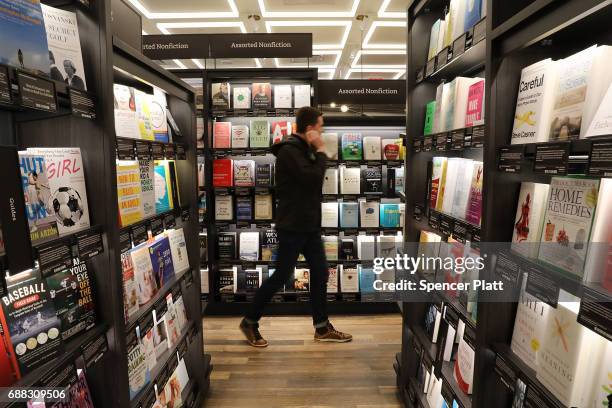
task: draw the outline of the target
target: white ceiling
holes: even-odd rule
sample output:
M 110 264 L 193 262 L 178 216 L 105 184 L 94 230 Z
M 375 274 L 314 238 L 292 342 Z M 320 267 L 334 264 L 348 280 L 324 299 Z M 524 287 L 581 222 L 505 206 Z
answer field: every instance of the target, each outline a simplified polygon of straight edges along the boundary
M 185 60 L 161 61 L 165 68 L 228 68 L 285 67 L 318 67 L 320 79 L 341 78 L 351 79 L 368 78 L 398 79 L 405 77 L 406 55 L 405 51 L 406 35 L 406 25 L 405 12 L 410 0 L 181 0 L 177 1 L 159 0 L 125 0 L 137 9 L 143 17 L 143 33 L 151 34 L 206 33 L 255 33 L 312 32 L 314 57 L 310 59 L 255 59 Z M 358 16 L 367 16 L 360 20 Z

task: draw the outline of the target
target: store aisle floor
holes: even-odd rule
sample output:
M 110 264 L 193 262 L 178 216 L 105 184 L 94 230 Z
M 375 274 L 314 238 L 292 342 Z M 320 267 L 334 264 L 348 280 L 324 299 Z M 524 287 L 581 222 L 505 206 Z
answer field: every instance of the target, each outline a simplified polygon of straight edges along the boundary
M 383 408 L 400 407 L 395 385 L 394 359 L 401 346 L 401 315 L 393 315 L 332 317 L 332 321 L 339 330 L 351 333 L 354 337 L 353 342 L 342 344 L 314 343 L 310 316 L 262 318 L 260 331 L 270 343 L 269 348 L 257 349 L 246 345 L 238 328 L 240 318 L 208 317 L 204 318 L 204 339 L 206 352 L 211 354 L 214 367 L 211 377 L 211 388 L 204 403 L 204 407 L 247 407 L 251 408 L 276 407 L 334 407 Z

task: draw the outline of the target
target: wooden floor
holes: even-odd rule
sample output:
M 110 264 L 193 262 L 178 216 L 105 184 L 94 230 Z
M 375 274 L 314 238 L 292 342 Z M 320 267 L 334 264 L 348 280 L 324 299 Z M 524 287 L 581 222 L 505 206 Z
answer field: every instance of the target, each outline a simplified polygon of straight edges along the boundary
M 349 407 L 370 408 L 401 407 L 396 392 L 393 362 L 401 344 L 401 316 L 393 315 L 333 317 L 332 321 L 337 329 L 351 333 L 355 339 L 349 344 L 314 343 L 311 318 L 303 316 L 294 317 L 276 316 L 262 319 L 260 330 L 270 344 L 268 348 L 258 349 L 246 345 L 238 328 L 240 318 L 206 317 L 204 321 L 205 352 L 211 354 L 214 367 L 211 376 L 211 387 L 203 407 L 250 407 L 257 408 L 280 407 Z

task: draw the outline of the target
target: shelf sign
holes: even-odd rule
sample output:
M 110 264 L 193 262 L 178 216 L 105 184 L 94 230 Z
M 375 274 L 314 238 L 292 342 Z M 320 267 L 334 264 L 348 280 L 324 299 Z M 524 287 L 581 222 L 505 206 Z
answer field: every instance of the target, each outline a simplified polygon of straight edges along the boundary
M 38 248 L 38 253 L 39 267 L 42 275 L 44 276 L 64 270 L 72 266 L 72 252 L 68 240 L 60 240 L 59 242 L 55 242 Z
M 446 151 L 447 147 L 448 133 L 441 133 L 435 136 L 436 146 L 435 150 L 438 151 Z
M 142 51 L 144 55 L 153 60 L 176 59 L 209 58 L 209 46 L 210 36 L 207 34 L 174 34 L 170 35 L 142 35 Z
M 589 165 L 588 174 L 593 176 L 606 177 L 612 177 L 612 140 L 606 140 L 604 141 L 594 141 L 591 143 L 591 147 L 589 159 Z
M 461 36 L 456 39 L 453 43 L 453 59 L 458 57 L 464 53 L 466 48 L 466 41 L 467 33 L 463 33 Z
M 451 132 L 451 150 L 463 150 L 465 146 L 466 135 L 465 134 L 465 129 L 458 129 L 460 130 L 455 130 Z
M 337 103 L 340 104 L 406 104 L 406 80 L 318 80 L 318 103 L 323 104 Z
M 473 46 L 485 38 L 486 32 L 486 18 L 484 18 L 477 23 L 476 23 L 473 29 L 473 33 L 472 46 Z
M 432 75 L 435 71 L 436 65 L 436 57 L 434 57 L 427 62 L 425 70 L 425 75 L 428 76 Z
M 137 156 L 139 160 L 152 160 L 151 144 L 147 142 L 143 141 L 138 141 L 138 139 L 135 143 L 136 152 L 136 156 Z
M 11 87 L 9 74 L 8 67 L 0 64 L 0 102 L 7 103 L 11 103 Z
M 558 143 L 546 143 L 536 145 L 536 149 L 534 165 L 534 172 L 543 174 L 554 175 L 563 175 L 567 174 L 568 166 L 570 143 L 568 142 L 560 142 Z
M 526 287 L 526 291 L 540 300 L 555 308 L 557 307 L 560 289 L 558 283 L 545 272 L 535 265 L 528 265 L 523 268 L 528 274 Z
M 419 204 L 415 204 L 414 208 L 413 209 L 413 219 L 419 221 L 421 220 L 424 213 L 425 213 L 425 209 L 423 205 Z
M 82 262 L 93 257 L 103 252 L 104 250 L 102 235 L 99 228 L 94 228 L 83 232 L 77 233 L 75 236 L 77 243 L 77 248 L 79 257 Z
M 609 341 L 612 341 L 612 298 L 585 286 L 583 290 L 577 321 L 584 326 L 604 337 Z
M 445 47 L 439 54 L 438 52 L 437 61 L 437 65 L 436 69 L 439 69 L 446 65 L 448 61 L 449 51 L 449 47 Z
M 516 373 L 510 367 L 501 355 L 497 354 L 495 361 L 495 365 L 494 369 L 506 387 L 512 391 L 514 391 L 515 386 L 516 382 Z
M 502 172 L 515 173 L 520 172 L 521 168 L 521 162 L 523 158 L 524 154 L 524 145 L 509 145 L 511 146 L 501 147 L 498 152 L 498 170 Z
M 413 141 L 413 149 L 415 153 L 421 152 L 423 143 L 423 138 L 421 138 L 415 137 Z
M 81 353 L 85 362 L 85 367 L 88 368 L 92 365 L 99 361 L 109 349 L 106 337 L 104 332 L 93 339 L 89 341 L 81 346 Z
M 30 75 L 20 71 L 17 71 L 17 79 L 19 88 L 20 100 L 21 106 L 34 109 L 50 112 L 57 112 L 57 107 L 55 85 L 53 81 Z
M 133 245 L 139 245 L 142 243 L 146 242 L 148 239 L 148 232 L 147 225 L 145 224 L 141 224 L 135 226 L 131 228 L 131 237 Z
M 116 148 L 116 155 L 119 160 L 135 160 L 134 145 L 134 141 L 130 140 L 117 139 L 116 142 L 117 143 Z
M 313 44 L 312 33 L 250 33 L 248 34 L 210 34 L 210 58 L 309 58 L 313 56 Z
M 81 118 L 94 120 L 96 118 L 96 114 L 95 103 L 91 95 L 86 92 L 73 88 L 69 88 L 69 94 L 71 105 L 71 110 L 73 115 Z
M 478 148 L 483 146 L 484 145 L 484 141 L 485 129 L 484 125 L 478 125 L 480 126 L 475 126 L 472 128 L 471 145 L 472 148 Z

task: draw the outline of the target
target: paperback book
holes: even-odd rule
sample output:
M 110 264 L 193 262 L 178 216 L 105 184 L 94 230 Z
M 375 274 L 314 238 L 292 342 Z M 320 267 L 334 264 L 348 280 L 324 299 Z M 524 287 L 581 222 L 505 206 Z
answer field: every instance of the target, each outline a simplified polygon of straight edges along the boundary
M 272 144 L 277 143 L 283 140 L 284 138 L 292 133 L 292 122 L 288 121 L 273 121 L 272 124 L 272 137 L 273 139 Z
M 278 109 L 280 108 L 285 109 L 292 107 L 292 89 L 291 85 L 274 85 L 274 107 Z
M 233 159 L 213 159 L 213 187 L 231 187 L 233 184 Z
M 322 137 L 324 145 L 324 150 L 326 155 L 329 160 L 338 160 L 338 133 L 322 133 Z
M 341 280 L 341 284 L 340 288 L 342 293 L 359 293 L 359 282 L 358 271 L 356 267 L 350 267 L 344 266 L 340 272 Z
M 217 241 L 217 251 L 219 259 L 224 260 L 236 260 L 236 232 L 223 232 L 218 234 Z
M 144 215 L 143 209 L 141 185 L 140 167 L 138 161 L 118 161 L 116 167 L 116 176 L 120 226 L 124 227 L 133 224 L 142 220 Z
M 233 109 L 251 109 L 251 90 L 249 86 L 234 86 L 232 90 L 233 94 Z
M 140 199 L 142 206 L 143 218 L 151 217 L 156 214 L 155 197 L 155 181 L 154 162 L 151 160 L 138 160 L 139 167 L 140 185 Z
M 271 106 L 272 97 L 271 99 L 271 87 L 270 83 L 252 83 L 252 105 L 253 109 L 269 109 Z
M 270 123 L 266 120 L 251 120 L 250 125 L 250 148 L 268 148 L 270 145 Z
M 115 133 L 117 137 L 123 137 L 135 139 L 140 139 L 140 131 L 138 125 L 138 121 L 136 107 L 135 92 L 133 88 L 124 85 L 114 84 L 113 88 L 114 98 L 114 113 Z
M 342 160 L 363 160 L 363 154 L 362 137 L 360 133 L 344 133 L 342 136 Z
M 261 257 L 262 261 L 277 261 L 278 243 L 278 236 L 276 230 L 272 229 L 268 229 L 263 232 L 262 238 L 261 253 Z
M 151 259 L 151 263 L 155 280 L 158 288 L 161 288 L 169 282 L 175 275 L 175 271 L 169 241 L 167 237 L 163 237 L 156 240 L 148 245 L 148 251 Z
M 294 108 L 300 108 L 306 106 L 311 106 L 311 86 L 308 84 L 303 84 L 299 85 L 294 85 Z
M 361 175 L 361 171 L 359 167 L 352 167 L 340 166 L 340 194 L 360 194 Z
M 359 200 L 359 204 L 360 210 L 360 224 L 362 228 L 377 228 L 379 225 L 379 211 L 380 203 L 376 201 Z
M 236 204 L 236 221 L 241 221 L 248 222 L 253 219 L 253 207 L 252 200 L 251 196 L 238 196 L 235 198 Z
M 239 251 L 239 259 L 247 261 L 257 261 L 259 258 L 259 232 L 241 232 L 239 236 L 240 236 Z
M 382 173 L 380 167 L 367 167 L 362 170 L 363 189 L 363 193 L 367 195 L 383 195 L 382 177 Z
M 172 210 L 174 207 L 172 183 L 171 177 L 172 177 L 168 161 L 162 160 L 164 161 L 155 161 L 154 169 L 155 175 L 154 173 L 155 203 L 156 213 L 159 214 Z
M 322 194 L 338 194 L 338 168 L 327 168 L 325 171 L 322 188 Z
M 259 187 L 268 187 L 273 185 L 273 163 L 256 163 L 255 181 L 255 185 Z
M 231 122 L 227 122 L 215 121 L 213 127 L 213 148 L 230 148 L 232 140 L 232 126 Z
M 363 155 L 365 160 L 381 160 L 382 155 L 381 154 L 381 138 L 374 136 L 368 136 L 363 138 Z
M 256 194 L 254 200 L 254 220 L 271 220 L 273 217 L 273 211 L 272 194 Z
M 512 250 L 526 257 L 533 258 L 537 257 L 539 244 L 539 238 L 542 234 L 544 216 L 549 190 L 549 185 L 540 183 L 522 182 L 518 200 L 512 239 Z
M 234 174 L 234 185 L 237 187 L 248 187 L 255 186 L 255 160 L 233 160 Z
M 228 109 L 230 106 L 230 84 L 227 82 L 220 82 L 218 83 L 212 83 L 211 85 L 212 105 L 213 109 Z
M 131 260 L 134 268 L 134 274 L 137 287 L 139 305 L 145 305 L 154 297 L 159 288 L 157 284 L 157 281 L 154 275 L 152 263 L 148 248 L 146 244 L 142 244 L 130 251 Z
M 231 148 L 248 148 L 249 140 L 249 127 L 245 125 L 232 125 L 231 128 Z
M 233 218 L 233 197 L 230 195 L 215 195 L 215 219 L 221 221 L 231 221 Z

